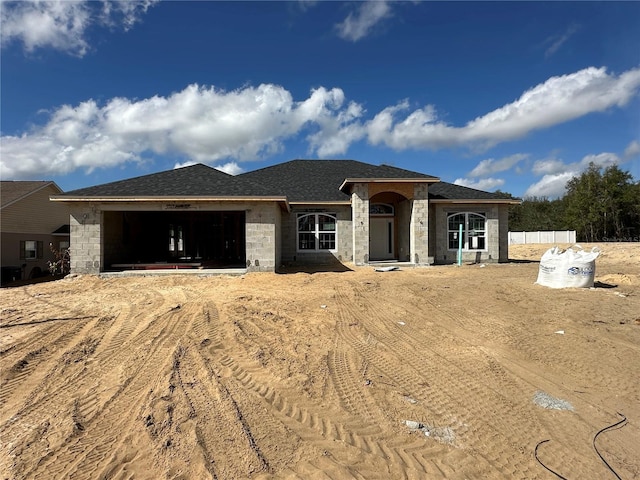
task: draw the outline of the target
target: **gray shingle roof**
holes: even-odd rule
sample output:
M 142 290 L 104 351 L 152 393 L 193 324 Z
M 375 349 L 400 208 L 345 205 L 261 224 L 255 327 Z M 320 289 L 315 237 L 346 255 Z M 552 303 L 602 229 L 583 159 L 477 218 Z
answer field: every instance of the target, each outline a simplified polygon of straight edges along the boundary
M 479 190 L 459 185 L 457 185 L 445 182 L 440 182 L 429 185 L 429 200 L 494 200 L 505 199 L 502 195 Z
M 259 196 L 271 196 L 275 194 L 263 186 L 252 183 L 249 179 L 244 179 L 230 175 L 202 164 L 197 164 L 190 166 L 161 172 L 85 188 L 67 192 L 59 197 L 160 197 L 164 196 L 171 197 L 192 196 L 196 197 Z
M 348 193 L 342 192 L 339 188 L 346 178 L 387 178 L 391 179 L 408 178 L 437 180 L 436 177 L 385 165 L 378 166 L 352 160 L 302 160 L 298 159 L 246 173 L 239 176 L 265 186 L 287 196 L 289 202 L 347 201 L 351 199 Z
M 289 202 L 313 202 L 350 201 L 350 195 L 339 188 L 347 178 L 432 180 L 429 189 L 429 198 L 443 200 L 498 200 L 501 195 L 439 181 L 436 177 L 386 165 L 374 165 L 352 160 L 302 160 L 298 159 L 234 176 L 201 164 L 161 172 L 76 190 L 59 195 L 60 198 L 69 197 L 190 197 L 286 197 Z

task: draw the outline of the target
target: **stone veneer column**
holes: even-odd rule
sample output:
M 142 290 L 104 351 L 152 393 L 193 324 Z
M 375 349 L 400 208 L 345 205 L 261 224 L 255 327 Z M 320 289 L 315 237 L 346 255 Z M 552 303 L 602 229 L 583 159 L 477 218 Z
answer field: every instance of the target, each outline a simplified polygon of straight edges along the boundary
M 102 213 L 99 209 L 83 206 L 72 206 L 70 216 L 70 269 L 71 273 L 82 274 L 100 274 L 102 262 L 101 233 L 101 225 Z
M 369 262 L 369 190 L 367 184 L 355 184 L 352 191 L 352 197 L 351 201 L 352 215 L 353 247 L 353 260 L 356 265 L 363 265 Z
M 414 184 L 414 197 L 412 203 L 410 229 L 410 240 L 411 256 L 410 261 L 418 265 L 424 265 L 429 264 L 428 247 L 428 187 L 426 183 Z

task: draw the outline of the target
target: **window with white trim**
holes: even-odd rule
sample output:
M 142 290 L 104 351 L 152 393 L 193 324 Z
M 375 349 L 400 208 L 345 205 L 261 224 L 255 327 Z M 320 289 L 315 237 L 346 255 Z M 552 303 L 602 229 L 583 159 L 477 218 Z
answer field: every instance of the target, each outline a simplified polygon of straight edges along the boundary
M 484 214 L 471 212 L 461 212 L 448 215 L 448 244 L 449 250 L 457 250 L 459 245 L 459 225 L 462 225 L 462 249 L 466 251 L 486 250 L 486 218 Z
M 336 245 L 337 222 L 335 214 L 321 213 L 311 213 L 307 214 L 298 214 L 297 221 L 297 251 L 317 251 L 336 250 Z
M 43 241 L 23 240 L 20 243 L 20 259 L 25 260 L 35 260 L 43 258 Z

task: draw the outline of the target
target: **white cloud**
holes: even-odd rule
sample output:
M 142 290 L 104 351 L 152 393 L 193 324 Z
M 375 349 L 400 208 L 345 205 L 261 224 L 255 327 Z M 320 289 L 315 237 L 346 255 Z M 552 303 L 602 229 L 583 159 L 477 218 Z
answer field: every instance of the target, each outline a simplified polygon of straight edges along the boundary
M 639 155 L 640 155 L 640 144 L 638 141 L 634 140 L 627 146 L 623 154 L 623 156 L 625 160 L 629 160 Z
M 566 184 L 570 179 L 579 174 L 579 170 L 569 170 L 564 172 L 544 175 L 541 180 L 531 185 L 524 193 L 524 198 L 537 197 L 557 198 L 563 196 L 566 191 Z
M 121 23 L 126 32 L 133 27 L 140 19 L 141 15 L 145 14 L 150 7 L 160 0 L 102 0 L 102 11 L 100 18 L 101 23 L 108 26 L 114 27 Z
M 566 170 L 566 165 L 560 160 L 552 158 L 535 161 L 532 167 L 532 172 L 536 175 L 556 174 Z
M 175 163 L 173 168 L 176 169 L 184 168 L 198 164 L 199 162 L 189 160 L 189 161 Z
M 622 163 L 620 157 L 614 153 L 606 152 L 602 152 L 604 153 L 587 155 L 580 161 L 580 165 L 586 168 L 590 163 L 594 163 L 597 167 L 605 168 Z
M 451 126 L 438 119 L 434 107 L 430 105 L 409 113 L 404 119 L 398 118 L 401 112 L 408 110 L 409 106 L 407 101 L 385 108 L 366 124 L 368 139 L 373 145 L 384 144 L 396 150 L 438 148 L 473 145 L 488 148 L 502 142 L 518 139 L 536 130 L 547 128 L 596 112 L 600 112 L 616 106 L 623 107 L 640 91 L 640 68 L 632 69 L 617 76 L 608 74 L 605 68 L 590 67 L 571 74 L 552 78 L 523 93 L 519 99 L 473 120 L 462 127 Z
M 523 197 L 530 197 L 534 196 L 541 197 L 557 198 L 563 196 L 566 192 L 566 185 L 569 180 L 583 173 L 588 167 L 590 162 L 603 169 L 615 165 L 619 165 L 630 159 L 627 154 L 632 153 L 640 154 L 640 146 L 634 140 L 625 149 L 624 157 L 622 158 L 617 154 L 609 152 L 585 155 L 580 161 L 569 163 L 565 163 L 558 159 L 554 158 L 536 161 L 532 168 L 532 173 L 536 175 L 544 175 L 540 180 L 529 186 Z
M 519 153 L 512 155 L 497 160 L 493 159 L 486 159 L 481 161 L 468 175 L 471 177 L 481 177 L 508 170 L 521 161 L 528 158 L 528 154 Z
M 248 160 L 263 158 L 281 150 L 283 141 L 313 126 L 330 129 L 361 114 L 361 108 L 353 103 L 342 109 L 344 98 L 343 90 L 319 88 L 313 91 L 307 99 L 296 103 L 288 91 L 277 85 L 265 84 L 229 92 L 193 85 L 166 97 L 158 96 L 135 101 L 124 98 L 114 98 L 101 107 L 92 99 L 75 106 L 62 106 L 52 113 L 47 123 L 19 136 L 3 136 L 0 146 L 0 174 L 5 178 L 25 178 L 68 173 L 79 168 L 89 170 L 140 161 L 146 153 L 181 155 L 197 162 L 216 162 L 223 159 Z M 326 138 L 317 146 L 324 151 L 331 151 L 332 138 Z M 233 165 L 227 164 L 222 167 L 233 171 Z
M 238 175 L 244 172 L 246 170 L 241 167 L 235 162 L 227 162 L 227 163 L 213 167 L 218 170 L 231 175 Z
M 26 51 L 31 52 L 37 49 L 48 47 L 82 57 L 91 49 L 86 37 L 86 30 L 94 24 L 110 27 L 121 25 L 126 30 L 132 27 L 156 0 L 131 1 L 127 0 L 103 0 L 99 2 L 92 2 L 85 0 L 70 1 L 60 0 L 42 1 L 38 0 L 26 1 L 13 2 L 5 1 L 0 2 L 1 39 L 3 48 L 15 41 L 22 42 Z
M 237 175 L 242 173 L 246 171 L 235 162 L 228 162 L 220 165 L 215 165 L 212 167 L 227 174 L 232 175 Z M 190 161 L 180 162 L 176 163 L 173 168 L 176 169 L 182 168 L 195 165 L 201 162 L 194 161 L 188 160 Z
M 606 74 L 605 69 L 590 68 L 562 77 L 554 77 L 526 92 L 517 100 L 459 127 L 448 126 L 438 116 L 435 107 L 428 105 L 402 116 L 410 108 L 408 99 L 385 108 L 366 121 L 366 112 L 360 104 L 347 100 L 341 88 L 317 88 L 303 101 L 294 101 L 290 92 L 279 85 L 267 84 L 230 91 L 193 85 L 167 96 L 158 95 L 144 99 L 113 98 L 102 105 L 93 100 L 54 109 L 44 125 L 36 126 L 21 134 L 2 136 L 0 144 L 0 174 L 7 178 L 30 178 L 34 176 L 65 174 L 80 168 L 88 170 L 142 160 L 148 154 L 171 155 L 197 162 L 243 161 L 264 158 L 282 151 L 286 140 L 306 135 L 310 154 L 324 158 L 345 154 L 353 143 L 366 139 L 370 144 L 387 146 L 396 150 L 488 146 L 517 138 L 537 129 L 545 128 L 591 113 L 626 104 L 640 90 L 640 68 L 627 71 L 618 76 Z M 504 158 L 484 160 L 471 172 L 472 176 L 488 175 L 509 169 L 525 158 L 523 153 Z M 534 163 L 534 174 L 560 174 L 562 165 L 557 162 Z M 619 158 L 604 153 L 591 159 L 602 165 L 620 162 Z M 628 145 L 624 160 L 640 152 L 637 140 Z
M 504 179 L 494 178 L 487 178 L 476 180 L 465 178 L 459 178 L 454 181 L 454 184 L 476 189 L 479 190 L 489 191 L 501 186 L 505 183 Z
M 300 9 L 304 11 L 316 6 L 318 4 L 319 0 L 297 0 L 297 4 Z
M 366 134 L 365 129 L 355 121 L 365 113 L 361 105 L 351 102 L 346 109 L 340 111 L 335 115 L 331 115 L 325 114 L 318 118 L 317 122 L 320 128 L 317 132 L 308 136 L 310 151 L 317 151 L 318 155 L 322 157 L 327 157 L 340 154 L 345 154 L 351 144 L 363 138 Z
M 344 21 L 336 26 L 338 34 L 341 38 L 355 42 L 367 36 L 375 25 L 391 15 L 391 9 L 387 0 L 368 0 L 358 4 L 358 9 L 356 13 L 350 13 Z
M 549 37 L 547 40 L 547 43 L 552 42 L 552 44 L 546 49 L 545 54 L 546 59 L 551 56 L 558 51 L 561 46 L 579 30 L 578 25 L 572 23 L 562 35 Z

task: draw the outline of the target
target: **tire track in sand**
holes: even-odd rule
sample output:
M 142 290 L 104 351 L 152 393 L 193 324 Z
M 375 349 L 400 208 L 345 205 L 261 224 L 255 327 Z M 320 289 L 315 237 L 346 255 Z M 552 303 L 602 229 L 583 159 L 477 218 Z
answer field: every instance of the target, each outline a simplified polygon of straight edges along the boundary
M 439 423 L 448 423 L 456 438 L 456 443 L 473 452 L 475 457 L 481 456 L 484 460 L 486 468 L 510 476 L 514 473 L 536 476 L 526 447 L 517 445 L 503 436 L 512 429 L 521 433 L 530 427 L 524 438 L 536 429 L 528 422 L 520 422 L 520 418 L 506 414 L 514 406 L 505 403 L 498 393 L 479 383 L 475 375 L 466 371 L 466 362 L 478 362 L 474 352 L 466 359 L 461 359 L 459 364 L 455 359 L 465 355 L 464 349 L 457 349 L 455 339 L 439 342 L 430 337 L 416 338 L 402 329 L 394 318 L 387 315 L 385 305 L 380 305 L 377 297 L 367 294 L 361 287 L 353 286 L 359 304 L 357 309 L 343 291 L 337 291 L 336 296 L 341 314 L 340 330 L 346 340 L 374 366 L 401 388 L 425 404 L 433 413 Z M 369 334 L 380 344 L 375 352 L 361 338 Z M 486 418 L 482 425 L 468 425 L 467 418 Z M 356 335 L 347 322 L 358 324 L 360 335 Z M 506 429 L 494 427 L 507 424 Z
M 369 363 L 365 360 L 346 343 L 341 335 L 337 334 L 334 340 L 334 348 L 330 350 L 327 359 L 327 364 L 330 377 L 342 406 L 350 413 L 358 416 L 370 422 L 386 422 L 386 418 L 366 387 L 366 373 Z
M 0 368 L 0 412 L 4 409 L 14 392 L 21 390 L 20 395 L 25 396 L 24 388 L 27 381 L 31 384 L 31 388 L 37 386 L 47 374 L 46 370 L 40 368 L 42 364 L 50 362 L 51 358 L 60 357 L 62 352 L 74 341 L 78 342 L 92 325 L 88 319 L 77 322 L 71 322 L 62 326 L 48 328 L 41 332 L 34 333 L 34 338 L 19 349 L 12 352 L 12 355 L 2 359 L 2 368 Z M 0 418 L 0 426 L 6 419 L 4 413 Z
M 310 403 L 302 405 L 292 399 L 299 398 L 299 394 L 279 384 L 278 380 L 268 381 L 257 366 L 255 374 L 224 354 L 219 361 L 229 372 L 229 376 L 238 383 L 229 383 L 229 389 L 253 393 L 255 397 L 260 398 L 269 405 L 269 412 L 305 442 L 313 445 L 321 451 L 327 452 L 322 456 L 330 456 L 333 464 L 340 466 L 343 475 L 351 465 L 364 478 L 420 478 L 426 475 L 435 475 L 442 476 L 444 472 L 454 472 L 448 467 L 424 458 L 425 451 L 431 458 L 437 458 L 446 448 L 439 444 L 427 445 L 418 436 L 402 435 L 391 437 L 384 435 L 378 426 L 358 417 L 336 409 L 330 409 Z M 359 458 L 361 462 L 356 469 L 353 464 L 354 458 Z M 307 476 L 309 471 L 299 471 L 296 466 L 293 471 Z M 311 468 L 314 462 L 306 464 L 306 468 Z M 255 377 L 263 377 L 263 381 L 258 381 Z M 321 465 L 326 464 L 326 460 L 319 461 Z
M 204 307 L 202 315 L 195 320 L 189 336 L 191 347 L 186 349 L 177 369 L 180 386 L 188 402 L 194 418 L 198 446 L 202 449 L 205 465 L 214 478 L 233 478 L 240 474 L 250 476 L 258 472 L 269 471 L 270 467 L 259 446 L 241 410 L 233 396 L 223 383 L 221 383 L 207 346 L 213 341 L 219 344 L 219 314 L 214 304 L 209 304 Z M 215 430 L 210 428 L 211 425 L 218 425 Z
M 557 466 L 572 462 L 575 466 L 574 473 L 584 477 L 592 476 L 601 466 L 593 456 L 588 443 L 581 440 L 581 435 L 566 436 L 566 421 L 582 431 L 585 437 L 598 428 L 598 417 L 605 421 L 610 417 L 599 415 L 593 418 L 593 409 L 585 415 L 578 410 L 559 418 L 533 404 L 532 399 L 533 393 L 543 387 L 571 394 L 566 383 L 548 374 L 559 367 L 544 367 L 545 377 L 539 377 L 540 368 L 536 359 L 540 351 L 530 354 L 526 341 L 535 335 L 520 335 L 521 342 L 515 345 L 512 335 L 505 326 L 499 335 L 510 338 L 509 354 L 504 353 L 504 348 L 493 349 L 492 324 L 472 323 L 473 328 L 469 329 L 467 319 L 473 312 L 448 308 L 436 304 L 433 299 L 426 297 L 424 302 L 432 308 L 432 323 L 430 330 L 443 341 L 428 341 L 429 347 L 445 356 L 449 352 L 440 345 L 451 345 L 454 339 L 462 346 L 467 346 L 464 353 L 447 358 L 470 376 L 478 379 L 477 384 L 493 393 L 493 397 L 477 397 L 491 400 L 494 404 L 484 410 L 491 412 L 483 417 L 502 432 L 502 448 L 524 453 L 533 451 L 535 439 L 551 437 L 557 440 L 563 448 L 548 450 L 547 459 L 556 454 Z M 565 363 L 561 357 L 562 345 L 557 345 L 556 354 L 549 350 L 543 364 L 550 364 L 556 361 L 574 376 L 574 372 L 585 370 L 581 365 L 591 364 L 585 360 L 589 355 L 597 355 L 597 348 L 603 348 L 600 343 L 595 349 L 581 349 L 572 351 L 584 359 L 570 364 Z M 411 319 L 398 331 L 418 341 L 420 336 L 420 330 L 413 328 L 425 314 L 412 310 L 409 315 Z M 602 376 L 588 371 L 581 381 L 597 383 Z M 557 335 L 549 335 L 549 342 L 537 342 L 544 347 L 565 340 Z M 516 442 L 514 438 L 530 438 L 526 444 Z M 599 405 L 590 404 L 592 408 L 599 409 Z M 440 325 L 455 325 L 446 329 Z M 629 380 L 626 385 L 630 386 L 635 383 Z M 534 469 L 539 466 L 534 464 L 529 468 Z M 506 397 L 516 401 L 505 401 Z M 399 304 L 392 298 L 391 303 Z M 602 357 L 607 357 L 604 351 Z
M 300 399 L 299 393 L 283 386 L 281 380 L 272 376 L 253 358 L 248 357 L 237 361 L 226 353 L 229 339 L 223 337 L 220 329 L 212 322 L 209 334 L 201 334 L 197 337 L 207 341 L 205 351 L 213 376 L 218 378 L 233 397 L 254 403 L 251 398 L 263 400 L 268 408 L 258 421 L 251 423 L 280 422 L 307 444 L 313 445 L 324 454 L 315 462 L 301 464 L 303 478 L 309 478 L 309 468 L 318 475 L 331 463 L 344 474 L 355 457 L 364 459 L 357 469 L 366 478 L 419 478 L 427 473 L 442 474 L 442 470 L 433 462 L 427 462 L 412 453 L 417 447 L 424 448 L 424 443 L 412 436 L 403 435 L 393 439 L 378 440 L 382 433 L 376 422 L 333 409 L 327 412 L 326 407 L 318 406 L 311 402 L 302 406 L 292 398 Z M 441 452 L 443 447 L 437 444 L 433 449 Z M 271 474 L 265 473 L 263 478 L 270 478 Z M 230 346 L 235 355 L 237 350 Z M 226 323 L 233 323 L 231 318 Z
M 60 447 L 40 460 L 31 473 L 36 478 L 58 478 L 98 478 L 102 470 L 109 469 L 110 454 L 118 450 L 118 445 L 123 442 L 131 428 L 135 428 L 134 419 L 143 399 L 142 393 L 155 378 L 154 371 L 171 361 L 171 352 L 193 320 L 194 308 L 180 308 L 171 309 L 163 315 L 156 317 L 131 343 L 131 351 L 123 361 L 134 363 L 118 389 L 90 419 L 85 419 L 81 430 L 65 440 Z M 97 375 L 103 370 L 99 369 Z

